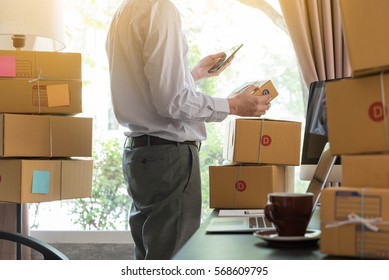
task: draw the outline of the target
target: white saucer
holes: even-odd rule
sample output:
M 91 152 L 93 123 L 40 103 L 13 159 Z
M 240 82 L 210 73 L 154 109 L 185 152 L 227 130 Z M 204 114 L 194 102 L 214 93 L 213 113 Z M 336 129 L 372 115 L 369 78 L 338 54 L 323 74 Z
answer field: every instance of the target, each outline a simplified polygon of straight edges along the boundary
M 256 231 L 252 234 L 256 237 L 266 241 L 271 245 L 282 246 L 288 246 L 286 247 L 295 246 L 300 246 L 311 245 L 317 242 L 320 238 L 321 230 L 307 229 L 307 230 L 304 236 L 279 236 L 276 230 L 270 230 Z

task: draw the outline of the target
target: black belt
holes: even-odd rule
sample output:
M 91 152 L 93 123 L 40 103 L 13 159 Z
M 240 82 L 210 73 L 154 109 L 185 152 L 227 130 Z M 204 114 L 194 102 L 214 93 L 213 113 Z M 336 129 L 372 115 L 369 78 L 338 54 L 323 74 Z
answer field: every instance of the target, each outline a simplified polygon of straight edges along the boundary
M 188 141 L 180 142 L 168 140 L 162 138 L 146 135 L 142 135 L 144 136 L 133 137 L 129 137 L 126 139 L 125 146 L 127 148 L 134 148 L 143 146 L 160 145 L 173 145 L 171 144 L 177 145 L 182 144 L 193 145 L 200 149 L 201 143 L 200 141 Z

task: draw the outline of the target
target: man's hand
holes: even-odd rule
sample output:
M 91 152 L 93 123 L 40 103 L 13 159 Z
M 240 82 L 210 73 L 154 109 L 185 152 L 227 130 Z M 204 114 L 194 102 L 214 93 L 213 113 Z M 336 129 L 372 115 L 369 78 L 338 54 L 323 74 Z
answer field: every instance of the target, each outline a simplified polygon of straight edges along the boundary
M 259 117 L 265 114 L 270 107 L 270 95 L 264 96 L 253 96 L 251 93 L 258 88 L 253 85 L 245 90 L 241 93 L 233 97 L 228 99 L 230 110 L 230 115 L 236 115 L 246 117 Z
M 194 77 L 195 81 L 197 81 L 201 79 L 210 77 L 217 76 L 222 72 L 230 65 L 232 60 L 233 60 L 233 55 L 226 63 L 226 64 L 221 67 L 218 71 L 211 73 L 208 72 L 212 66 L 216 63 L 221 59 L 224 59 L 226 55 L 223 51 L 219 53 L 207 56 L 201 59 L 197 64 L 192 70 L 191 72 L 193 77 Z

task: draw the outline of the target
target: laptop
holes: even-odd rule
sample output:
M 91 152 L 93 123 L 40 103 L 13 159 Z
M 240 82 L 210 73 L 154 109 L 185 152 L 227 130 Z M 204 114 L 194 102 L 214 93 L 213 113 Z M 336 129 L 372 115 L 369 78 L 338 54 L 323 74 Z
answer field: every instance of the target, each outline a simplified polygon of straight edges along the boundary
M 259 230 L 263 230 L 274 229 L 273 224 L 268 220 L 266 218 L 263 211 L 259 210 L 255 215 L 250 214 L 251 212 L 245 210 L 240 212 L 244 214 L 237 216 L 218 216 L 212 218 L 206 228 L 206 232 L 212 233 L 213 232 L 253 232 Z M 313 206 L 311 216 L 311 218 L 320 200 L 321 191 L 326 187 L 328 178 L 331 172 L 333 166 L 336 160 L 336 155 L 331 155 L 328 142 L 324 148 L 314 173 L 313 177 L 310 182 L 306 192 L 313 193 Z

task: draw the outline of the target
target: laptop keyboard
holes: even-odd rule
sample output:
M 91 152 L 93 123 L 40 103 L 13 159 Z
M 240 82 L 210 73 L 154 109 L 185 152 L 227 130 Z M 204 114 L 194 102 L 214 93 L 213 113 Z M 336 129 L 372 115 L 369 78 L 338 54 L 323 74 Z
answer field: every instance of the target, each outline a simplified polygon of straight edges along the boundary
M 264 217 L 265 216 L 261 216 L 257 217 L 250 217 L 249 220 L 249 227 L 252 228 L 272 228 L 274 227 L 271 222 Z

